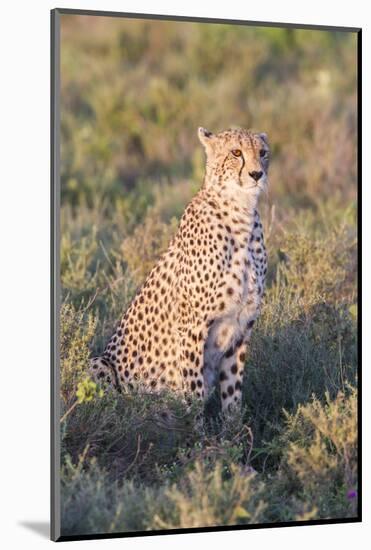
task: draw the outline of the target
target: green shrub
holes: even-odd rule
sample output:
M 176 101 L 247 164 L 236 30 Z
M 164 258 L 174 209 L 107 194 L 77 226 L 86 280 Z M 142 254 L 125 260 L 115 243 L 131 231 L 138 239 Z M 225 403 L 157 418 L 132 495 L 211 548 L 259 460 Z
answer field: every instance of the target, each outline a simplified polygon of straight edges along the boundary
M 327 392 L 324 403 L 315 397 L 307 404 L 299 406 L 294 414 L 285 413 L 286 421 L 285 430 L 280 439 L 280 445 L 284 451 L 280 474 L 280 486 L 284 491 L 295 495 L 296 502 L 309 503 L 317 510 L 316 517 L 321 519 L 352 517 L 356 516 L 357 504 L 357 391 L 349 386 L 344 393 L 340 391 L 332 402 Z
M 60 317 L 60 325 L 61 329 L 60 338 L 60 387 L 61 391 L 62 405 L 69 406 L 74 402 L 77 385 L 86 375 L 89 356 L 89 344 L 94 334 L 96 327 L 96 322 L 92 314 L 81 311 L 76 311 L 71 304 L 63 304 L 61 308 Z
M 263 515 L 266 505 L 261 499 L 261 487 L 255 483 L 254 474 L 242 472 L 240 467 L 233 465 L 229 467 L 230 475 L 226 476 L 224 472 L 224 465 L 218 461 L 211 470 L 207 465 L 195 461 L 192 471 L 165 491 L 165 496 L 170 500 L 170 505 L 155 516 L 154 521 L 156 528 L 166 529 L 245 524 L 257 523 L 263 520 Z

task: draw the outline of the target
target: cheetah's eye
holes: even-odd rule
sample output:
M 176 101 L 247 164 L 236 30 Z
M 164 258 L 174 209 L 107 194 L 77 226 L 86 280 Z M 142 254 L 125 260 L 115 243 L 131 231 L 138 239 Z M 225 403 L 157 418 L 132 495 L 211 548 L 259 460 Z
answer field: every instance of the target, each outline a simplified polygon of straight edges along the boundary
M 235 149 L 231 151 L 234 156 L 236 157 L 240 157 L 242 154 L 241 150 L 237 149 Z
M 260 149 L 260 152 L 259 150 L 260 157 L 264 157 L 267 153 L 268 152 L 264 149 Z

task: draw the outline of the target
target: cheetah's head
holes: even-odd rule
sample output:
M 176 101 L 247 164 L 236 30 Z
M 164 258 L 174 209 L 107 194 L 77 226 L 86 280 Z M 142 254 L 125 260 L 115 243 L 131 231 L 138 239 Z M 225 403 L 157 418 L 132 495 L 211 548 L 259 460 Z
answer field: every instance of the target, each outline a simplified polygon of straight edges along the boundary
M 215 185 L 223 192 L 227 194 L 243 193 L 252 196 L 258 196 L 261 190 L 267 188 L 268 182 L 269 147 L 266 133 L 257 133 L 242 129 L 232 129 L 215 134 L 201 127 L 197 130 L 199 138 L 205 149 L 207 158 L 206 167 L 206 176 L 211 185 Z

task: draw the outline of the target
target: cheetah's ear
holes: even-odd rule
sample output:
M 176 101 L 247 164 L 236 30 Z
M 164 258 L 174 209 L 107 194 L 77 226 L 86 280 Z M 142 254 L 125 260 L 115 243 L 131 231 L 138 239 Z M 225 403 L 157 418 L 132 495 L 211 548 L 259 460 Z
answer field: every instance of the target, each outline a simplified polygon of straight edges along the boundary
M 258 134 L 261 139 L 265 142 L 265 144 L 269 146 L 268 137 L 266 133 L 260 133 Z
M 202 127 L 198 127 L 198 136 L 200 141 L 204 146 L 207 150 L 211 145 L 214 137 L 214 134 L 211 132 Z

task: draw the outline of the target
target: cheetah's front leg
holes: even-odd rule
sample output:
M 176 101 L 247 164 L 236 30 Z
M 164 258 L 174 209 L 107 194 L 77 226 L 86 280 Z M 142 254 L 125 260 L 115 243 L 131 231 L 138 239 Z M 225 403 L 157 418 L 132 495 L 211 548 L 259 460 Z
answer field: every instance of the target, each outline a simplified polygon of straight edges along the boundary
M 203 365 L 204 361 L 203 352 L 203 347 L 204 335 L 202 329 L 197 327 L 192 329 L 188 329 L 184 331 L 181 340 L 181 369 L 183 381 L 183 386 L 186 393 L 203 401 L 205 397 L 205 392 L 203 376 Z
M 187 330 L 182 339 L 181 346 L 181 368 L 183 379 L 183 387 L 186 401 L 190 406 L 195 397 L 201 405 L 205 400 L 205 388 L 203 376 L 204 357 L 203 356 L 203 347 L 204 335 L 202 329 L 197 330 Z M 202 431 L 204 422 L 203 407 L 197 413 L 194 419 L 194 429 L 198 432 Z
M 233 346 L 227 351 L 222 359 L 220 366 L 219 375 L 222 405 L 222 411 L 223 413 L 235 406 L 239 406 L 241 402 L 242 392 L 242 386 L 244 365 L 246 356 L 247 343 L 246 341 L 242 341 Z

